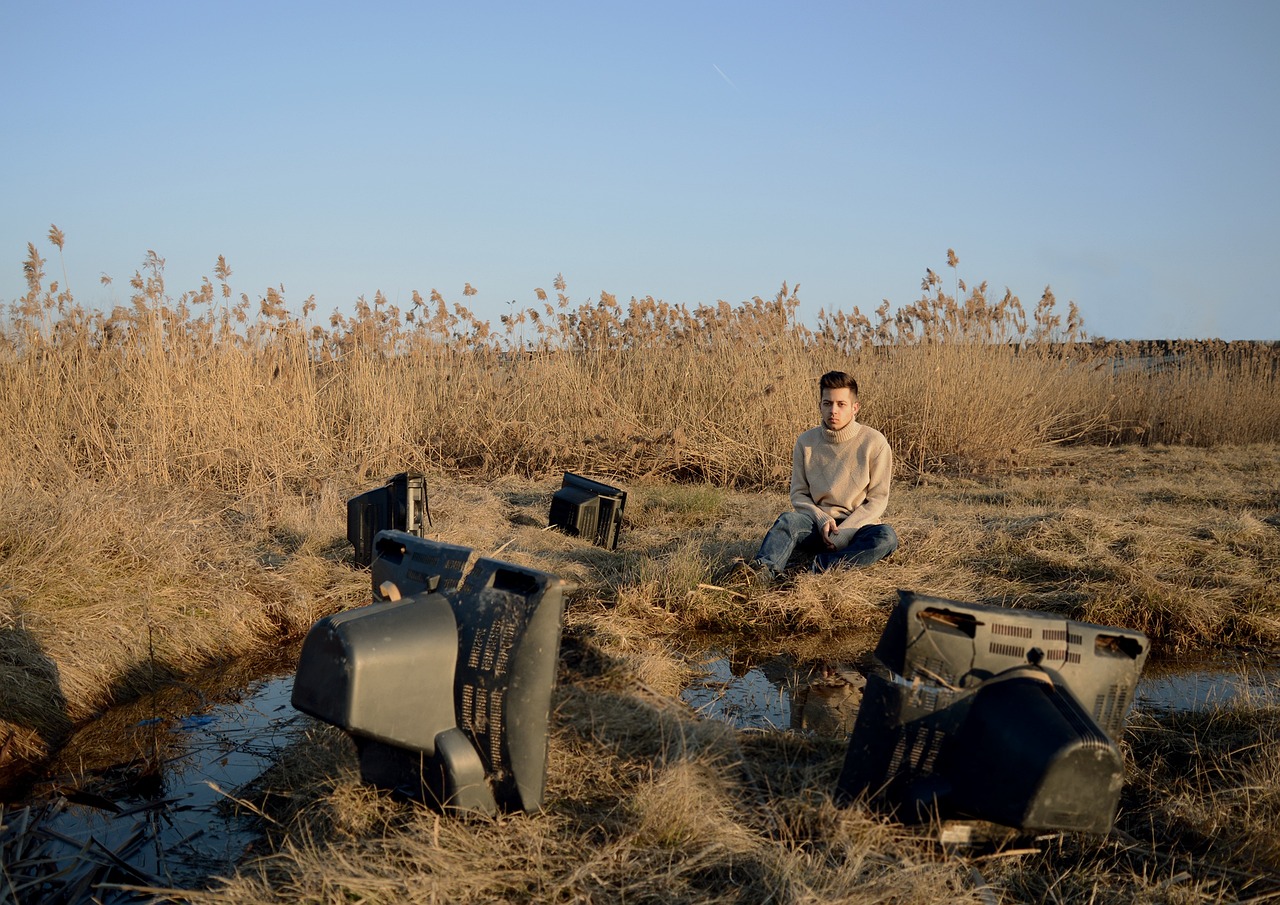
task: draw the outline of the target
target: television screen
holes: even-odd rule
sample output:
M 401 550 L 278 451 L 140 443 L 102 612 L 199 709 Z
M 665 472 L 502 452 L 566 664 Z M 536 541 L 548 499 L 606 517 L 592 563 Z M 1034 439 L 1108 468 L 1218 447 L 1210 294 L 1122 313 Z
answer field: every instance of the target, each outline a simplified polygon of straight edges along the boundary
M 627 498 L 626 491 L 571 473 L 565 473 L 561 487 L 553 496 L 548 523 L 572 535 L 584 537 L 594 544 L 609 549 L 616 549 Z
M 1108 832 L 1114 817 L 1123 780 L 1123 761 L 1116 743 L 1149 650 L 1142 632 L 1089 625 L 1048 614 L 952 601 L 903 591 L 877 646 L 876 657 L 883 668 L 869 677 L 837 788 L 844 800 L 866 794 L 910 820 L 932 816 L 967 816 L 1021 828 Z
M 403 532 L 381 532 L 375 540 L 374 582 L 394 586 L 399 600 L 388 599 L 319 620 L 305 638 L 293 692 L 294 707 L 349 731 L 355 740 L 365 781 L 453 810 L 531 810 L 541 807 L 544 791 L 548 728 L 567 584 L 554 575 L 482 557 L 459 583 L 459 566 L 472 551 L 418 538 Z

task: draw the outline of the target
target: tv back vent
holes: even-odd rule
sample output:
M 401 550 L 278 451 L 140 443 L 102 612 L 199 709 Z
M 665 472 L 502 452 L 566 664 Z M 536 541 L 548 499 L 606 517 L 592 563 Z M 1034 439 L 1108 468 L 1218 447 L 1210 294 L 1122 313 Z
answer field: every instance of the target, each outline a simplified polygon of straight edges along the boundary
M 900 603 L 891 614 L 876 650 L 876 657 L 895 673 L 910 681 L 915 679 L 962 688 L 971 687 L 1001 671 L 1031 663 L 1055 674 L 1084 710 L 1116 741 L 1120 735 L 1150 648 L 1143 632 L 1083 623 L 1049 613 L 959 602 L 900 590 Z
M 561 488 L 553 495 L 549 516 L 549 524 L 573 536 L 580 536 L 601 547 L 616 550 L 627 497 L 625 490 L 571 473 L 565 473 Z

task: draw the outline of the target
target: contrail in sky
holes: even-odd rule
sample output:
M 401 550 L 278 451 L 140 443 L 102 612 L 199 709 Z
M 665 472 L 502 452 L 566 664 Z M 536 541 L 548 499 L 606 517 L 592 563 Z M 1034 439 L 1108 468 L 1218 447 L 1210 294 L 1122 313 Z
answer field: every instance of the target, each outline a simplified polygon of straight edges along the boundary
M 730 86 L 736 90 L 736 85 L 729 78 L 720 68 L 719 66 L 713 63 L 713 67 L 719 74 Z

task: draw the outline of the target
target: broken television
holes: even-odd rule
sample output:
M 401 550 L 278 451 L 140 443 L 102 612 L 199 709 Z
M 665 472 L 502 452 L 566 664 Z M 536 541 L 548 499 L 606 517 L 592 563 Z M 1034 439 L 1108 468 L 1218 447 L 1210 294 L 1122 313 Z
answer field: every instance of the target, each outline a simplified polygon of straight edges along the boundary
M 373 603 L 323 618 L 311 627 L 302 648 L 292 696 L 293 707 L 346 730 L 354 739 L 364 781 L 449 811 L 495 812 L 540 809 L 544 793 L 549 715 L 560 641 L 566 583 L 554 575 L 488 558 L 479 558 L 468 570 L 469 548 L 429 541 L 401 531 L 382 531 L 373 542 Z
M 974 818 L 1026 830 L 1073 830 L 1106 834 L 1114 821 L 1123 782 L 1124 761 L 1117 743 L 1149 650 L 1147 637 L 1139 631 L 1098 626 L 1046 613 L 962 602 L 902 591 L 875 651 L 877 667 L 869 677 L 837 786 L 838 797 L 849 800 L 863 795 L 909 822 L 940 817 Z

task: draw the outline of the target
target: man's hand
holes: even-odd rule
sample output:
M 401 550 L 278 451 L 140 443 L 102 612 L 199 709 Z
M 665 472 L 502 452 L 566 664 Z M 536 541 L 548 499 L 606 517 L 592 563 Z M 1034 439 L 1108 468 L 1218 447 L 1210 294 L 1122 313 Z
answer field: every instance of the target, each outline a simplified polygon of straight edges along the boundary
M 836 546 L 832 536 L 838 532 L 838 525 L 835 519 L 829 519 L 824 523 L 821 532 L 822 539 L 827 548 L 834 551 Z

